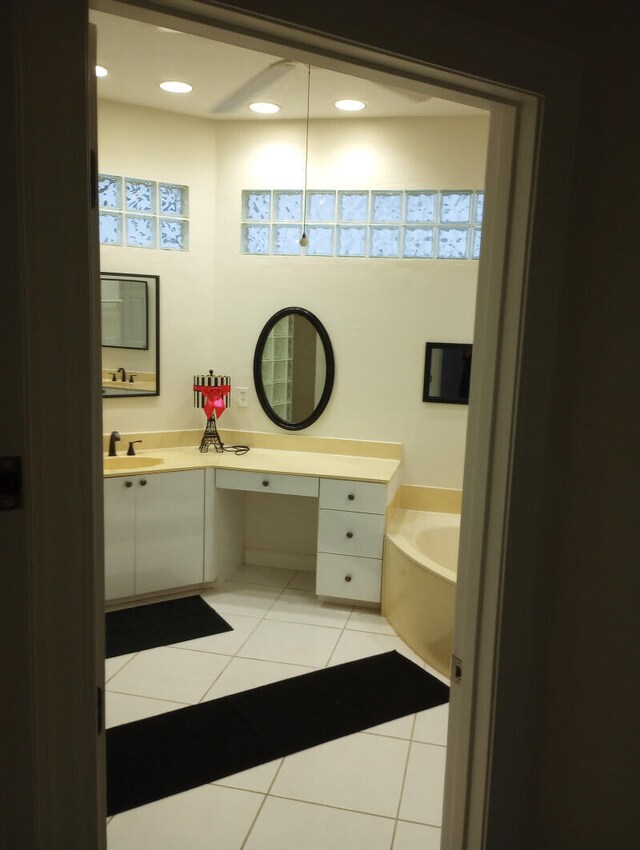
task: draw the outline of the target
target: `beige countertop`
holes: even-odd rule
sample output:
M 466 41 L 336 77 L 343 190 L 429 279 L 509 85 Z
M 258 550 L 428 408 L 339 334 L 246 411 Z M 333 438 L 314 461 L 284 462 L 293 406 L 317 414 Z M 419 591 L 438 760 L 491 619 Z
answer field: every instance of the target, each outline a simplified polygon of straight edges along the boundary
M 396 459 L 385 459 L 374 457 L 262 448 L 251 448 L 246 454 L 238 455 L 228 451 L 218 454 L 212 446 L 207 453 L 201 453 L 197 446 L 152 449 L 136 452 L 140 462 L 136 463 L 135 457 L 128 458 L 123 450 L 118 455 L 119 459 L 132 464 L 125 469 L 104 469 L 104 476 L 108 478 L 139 474 L 151 474 L 203 468 L 216 468 L 268 473 L 276 473 L 385 483 L 389 483 L 400 467 L 400 461 Z M 161 462 L 152 466 L 144 465 L 152 458 L 158 458 Z

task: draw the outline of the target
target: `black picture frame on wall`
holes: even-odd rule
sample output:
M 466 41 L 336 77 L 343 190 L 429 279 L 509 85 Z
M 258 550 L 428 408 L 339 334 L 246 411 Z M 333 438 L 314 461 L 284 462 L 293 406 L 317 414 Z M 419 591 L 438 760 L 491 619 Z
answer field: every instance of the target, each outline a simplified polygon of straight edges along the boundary
M 426 346 L 423 391 L 423 402 L 454 404 L 468 404 L 470 383 L 473 345 L 469 343 L 426 342 Z

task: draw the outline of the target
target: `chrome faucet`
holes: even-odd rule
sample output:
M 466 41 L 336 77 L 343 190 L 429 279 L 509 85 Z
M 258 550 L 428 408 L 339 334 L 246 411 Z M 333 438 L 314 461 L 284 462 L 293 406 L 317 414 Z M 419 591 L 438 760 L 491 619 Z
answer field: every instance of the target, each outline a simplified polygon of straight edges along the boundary
M 115 443 L 121 439 L 119 432 L 115 431 L 112 431 L 110 437 L 109 445 L 109 449 L 108 456 L 112 457 L 116 456 L 116 452 Z
M 127 378 L 125 368 L 121 367 L 117 369 L 117 373 L 121 373 L 121 380 L 126 383 Z

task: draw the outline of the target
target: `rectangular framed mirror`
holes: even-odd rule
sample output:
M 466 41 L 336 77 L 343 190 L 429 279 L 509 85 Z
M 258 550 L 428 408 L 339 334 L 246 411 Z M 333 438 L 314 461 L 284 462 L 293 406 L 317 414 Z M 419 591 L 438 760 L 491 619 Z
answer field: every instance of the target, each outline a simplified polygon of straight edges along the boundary
M 423 395 L 423 401 L 454 404 L 468 404 L 472 356 L 472 343 L 452 343 L 426 342 L 426 350 Z
M 151 275 L 101 272 L 102 376 L 102 397 L 135 397 L 158 396 L 160 388 L 159 363 L 159 276 Z

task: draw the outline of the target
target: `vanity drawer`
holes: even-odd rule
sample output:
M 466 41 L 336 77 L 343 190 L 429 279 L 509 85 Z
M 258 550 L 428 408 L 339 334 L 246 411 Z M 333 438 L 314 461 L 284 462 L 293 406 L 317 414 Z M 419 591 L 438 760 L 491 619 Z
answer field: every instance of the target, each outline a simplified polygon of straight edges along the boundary
M 386 485 L 377 483 L 363 482 L 335 479 L 320 479 L 320 508 L 379 514 L 384 514 L 386 510 Z
M 318 552 L 333 553 L 375 558 L 381 558 L 385 519 L 383 515 L 321 509 L 319 513 L 318 534 Z
M 380 602 L 381 594 L 381 560 L 377 559 L 320 553 L 317 560 L 316 591 L 318 595 L 350 599 L 366 602 Z
M 266 492 L 314 497 L 318 497 L 318 478 L 305 476 L 254 472 L 241 470 L 233 470 L 217 469 L 215 477 L 216 488 L 260 492 Z

